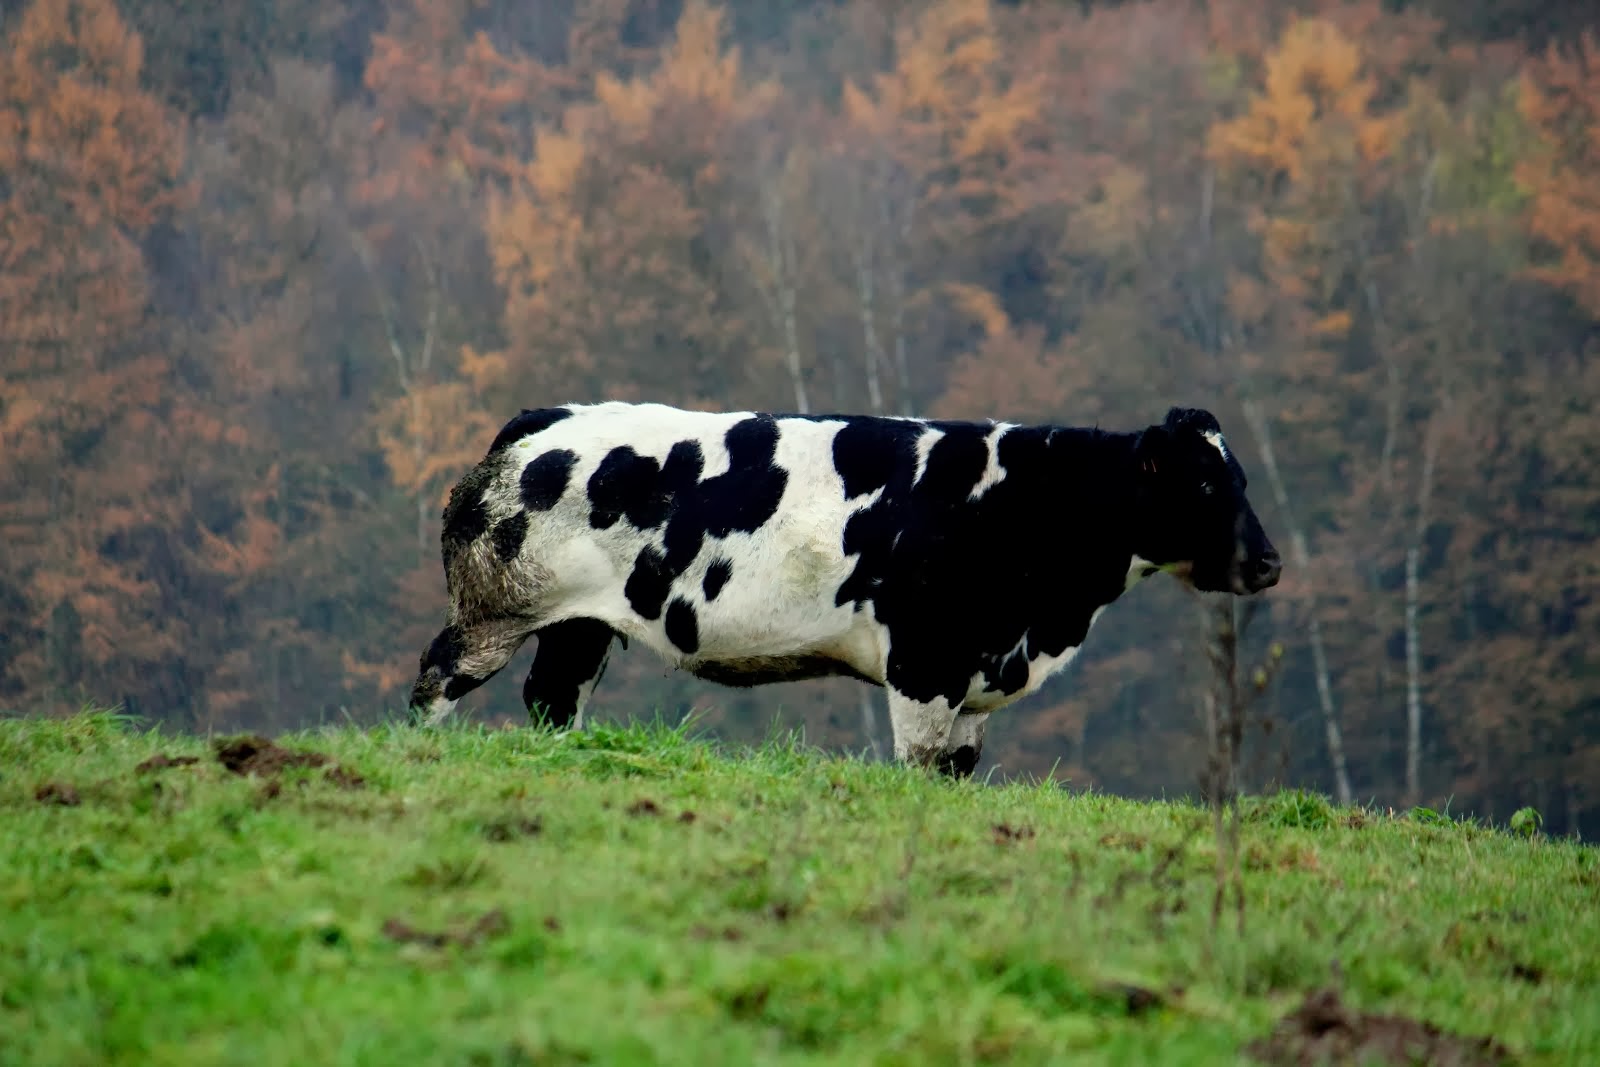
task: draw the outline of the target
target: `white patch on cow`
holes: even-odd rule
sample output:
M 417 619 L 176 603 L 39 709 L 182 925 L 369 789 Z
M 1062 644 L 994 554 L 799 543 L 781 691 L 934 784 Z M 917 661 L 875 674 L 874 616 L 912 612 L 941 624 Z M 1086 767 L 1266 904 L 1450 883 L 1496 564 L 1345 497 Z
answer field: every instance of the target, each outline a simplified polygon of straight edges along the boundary
M 695 598 L 700 644 L 693 661 L 815 654 L 845 657 L 859 670 L 871 668 L 878 640 L 862 631 L 852 605 L 835 606 L 832 594 L 854 569 L 856 557 L 843 555 L 840 530 L 852 512 L 875 503 L 883 495 L 881 488 L 846 505 L 842 481 L 832 462 L 832 440 L 842 422 L 782 422 L 773 462 L 787 471 L 789 478 L 775 515 L 756 533 L 735 532 L 725 539 L 710 538 L 680 584 L 695 578 L 695 590 L 713 558 L 729 559 L 733 575 L 714 601 Z M 645 640 L 677 662 L 684 659 L 663 640 L 661 645 Z
M 1124 582 L 1124 591 L 1130 590 L 1152 575 L 1163 569 L 1161 565 L 1156 564 L 1134 553 L 1131 558 Z
M 1146 578 L 1159 571 L 1167 573 L 1187 583 L 1193 567 L 1192 561 L 1176 561 L 1164 564 L 1156 564 L 1135 554 L 1132 557 L 1125 581 L 1124 591 L 1130 590 Z
M 1222 456 L 1225 461 L 1229 458 L 1229 450 L 1221 432 L 1210 431 L 1203 434 L 1205 438 Z
M 925 473 L 930 453 L 936 442 L 945 435 L 944 431 L 931 427 L 919 436 L 915 444 L 916 454 L 916 464 L 912 480 L 913 485 L 918 484 Z
M 999 443 L 1005 433 L 1015 427 L 1011 424 L 999 422 L 986 438 L 988 457 L 985 469 L 969 495 L 969 500 L 974 501 L 978 499 L 986 492 L 1005 477 L 1006 471 L 999 463 L 998 457 Z
M 967 746 L 981 748 L 987 722 L 989 718 L 989 713 L 964 713 L 957 716 L 951 728 L 949 747 L 951 751 Z
M 1068 646 L 1058 655 L 1041 655 L 1029 662 L 1029 672 L 1027 684 L 1018 696 L 1027 695 L 1037 691 L 1050 678 L 1070 665 L 1079 653 L 1082 645 Z M 1104 608 L 1097 608 L 1091 620 L 1090 629 L 1098 618 Z
M 458 702 L 440 695 L 432 700 L 426 708 L 421 711 L 417 722 L 426 727 L 435 727 L 441 725 L 453 712 Z
M 894 741 L 894 754 L 896 759 L 903 762 L 925 762 L 929 764 L 939 755 L 949 750 L 952 732 L 957 716 L 956 709 L 947 701 L 941 698 L 925 703 L 912 700 L 890 688 L 888 702 Z
M 592 677 L 580 684 L 575 706 L 575 714 L 569 725 L 570 730 L 583 730 L 586 708 L 600 680 L 607 662 L 615 645 L 614 641 L 601 659 L 600 666 Z

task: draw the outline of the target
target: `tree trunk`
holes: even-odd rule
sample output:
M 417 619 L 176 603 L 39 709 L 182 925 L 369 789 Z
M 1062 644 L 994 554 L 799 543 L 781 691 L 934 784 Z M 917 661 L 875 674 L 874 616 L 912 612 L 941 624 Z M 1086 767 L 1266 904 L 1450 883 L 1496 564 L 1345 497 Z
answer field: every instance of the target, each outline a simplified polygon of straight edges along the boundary
M 906 295 L 905 281 L 902 270 L 898 267 L 888 273 L 889 297 L 892 308 L 891 326 L 894 348 L 894 366 L 899 413 L 910 418 L 914 413 L 907 347 L 904 326 Z M 898 228 L 897 257 L 905 255 L 914 216 L 914 201 L 908 199 L 904 206 L 904 216 Z M 885 194 L 880 201 L 885 232 L 889 231 L 890 198 Z
M 864 238 L 854 245 L 854 256 L 858 288 L 858 306 L 864 334 L 865 363 L 865 376 L 870 410 L 875 414 L 882 414 L 884 406 L 881 379 L 881 369 L 885 360 L 875 321 L 875 290 L 874 267 Z
M 1335 784 L 1336 799 L 1341 806 L 1351 803 L 1353 795 L 1350 784 L 1340 728 L 1334 702 L 1329 668 L 1317 611 L 1316 598 L 1312 593 L 1309 610 L 1309 633 L 1316 684 Z M 1291 555 L 1294 565 L 1303 569 L 1309 568 L 1309 550 L 1304 532 L 1294 517 L 1273 446 L 1267 421 L 1256 401 L 1246 398 L 1241 404 L 1248 423 L 1257 440 L 1271 489 L 1290 531 Z
M 793 241 L 784 216 L 781 190 L 776 187 L 774 179 L 763 184 L 762 202 L 767 231 L 767 264 L 771 279 L 770 289 L 765 292 L 770 311 L 780 331 L 784 347 L 785 363 L 791 382 L 797 414 L 809 414 L 809 405 L 799 347 L 797 323 L 797 301 Z
M 1421 694 L 1420 684 L 1419 585 L 1420 548 L 1429 522 L 1429 510 L 1441 435 L 1440 422 L 1436 417 L 1427 428 L 1418 496 L 1417 513 L 1412 538 L 1405 555 L 1405 644 L 1407 676 L 1407 722 L 1406 789 L 1407 803 L 1413 806 L 1420 802 Z
M 1405 781 L 1407 806 L 1415 806 L 1420 800 L 1421 699 L 1420 694 L 1420 657 L 1417 622 L 1418 614 L 1418 569 L 1419 549 L 1413 546 L 1406 550 L 1405 569 L 1405 630 L 1407 677 L 1407 739 Z

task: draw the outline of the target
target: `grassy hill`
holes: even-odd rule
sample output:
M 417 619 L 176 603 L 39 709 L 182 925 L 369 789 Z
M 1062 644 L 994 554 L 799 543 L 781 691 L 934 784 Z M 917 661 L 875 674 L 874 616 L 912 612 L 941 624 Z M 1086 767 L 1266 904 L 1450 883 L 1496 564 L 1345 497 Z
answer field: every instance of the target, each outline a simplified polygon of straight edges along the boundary
M 0 720 L 0 1062 L 7 1064 L 677 1064 L 1238 1063 L 1250 1046 L 1264 1062 L 1307 1063 L 1318 1049 L 1358 1048 L 1388 1062 L 1409 1042 L 1430 1062 L 1495 1063 L 1493 1041 L 1522 1063 L 1600 1063 L 1600 858 L 1594 849 L 1427 818 L 1331 808 L 1318 798 L 1293 793 L 1249 802 L 1243 832 L 1245 927 L 1210 935 L 1216 851 L 1207 811 L 1183 804 L 1139 803 L 1048 786 L 953 784 L 894 767 L 831 758 L 788 741 L 730 753 L 667 729 L 598 727 L 579 735 L 463 728 L 434 732 L 338 729 L 258 741 L 161 736 L 94 713 L 65 721 Z

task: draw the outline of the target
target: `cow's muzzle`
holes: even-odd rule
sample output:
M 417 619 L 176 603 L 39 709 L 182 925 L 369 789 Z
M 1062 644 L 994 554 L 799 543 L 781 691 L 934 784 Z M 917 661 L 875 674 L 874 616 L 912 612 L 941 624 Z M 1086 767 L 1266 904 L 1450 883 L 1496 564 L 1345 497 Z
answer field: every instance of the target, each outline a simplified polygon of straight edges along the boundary
M 1282 562 L 1279 553 L 1273 549 L 1269 549 L 1261 554 L 1243 563 L 1235 574 L 1235 584 L 1237 592 L 1246 595 L 1257 593 L 1276 585 L 1280 579 L 1282 568 Z

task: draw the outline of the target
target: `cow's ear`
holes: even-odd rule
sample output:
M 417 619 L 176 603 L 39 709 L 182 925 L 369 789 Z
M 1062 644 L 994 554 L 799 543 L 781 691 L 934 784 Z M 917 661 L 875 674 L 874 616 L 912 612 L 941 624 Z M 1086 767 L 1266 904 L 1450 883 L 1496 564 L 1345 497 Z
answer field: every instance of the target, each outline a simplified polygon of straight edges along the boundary
M 1149 475 L 1159 473 L 1171 451 L 1172 443 L 1172 432 L 1164 425 L 1153 425 L 1140 432 L 1134 447 L 1134 457 L 1136 465 L 1141 473 Z

